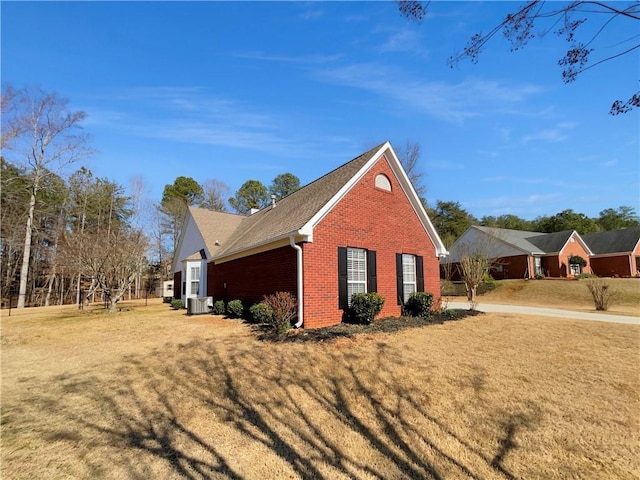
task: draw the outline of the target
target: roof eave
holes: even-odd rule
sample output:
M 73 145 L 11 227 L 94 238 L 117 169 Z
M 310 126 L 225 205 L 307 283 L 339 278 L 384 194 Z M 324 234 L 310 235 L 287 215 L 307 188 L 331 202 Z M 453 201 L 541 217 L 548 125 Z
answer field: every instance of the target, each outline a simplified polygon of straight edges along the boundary
M 222 263 L 252 255 L 259 252 L 267 251 L 285 246 L 285 241 L 287 242 L 293 236 L 295 243 L 304 242 L 313 242 L 313 232 L 304 231 L 299 229 L 269 239 L 255 244 L 248 247 L 227 252 L 220 254 L 210 259 L 215 263 Z

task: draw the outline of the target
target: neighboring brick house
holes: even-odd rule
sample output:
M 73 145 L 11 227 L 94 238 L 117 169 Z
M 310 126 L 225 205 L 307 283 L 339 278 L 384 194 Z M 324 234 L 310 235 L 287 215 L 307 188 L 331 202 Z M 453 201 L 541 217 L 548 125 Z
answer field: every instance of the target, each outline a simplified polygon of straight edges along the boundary
M 459 237 L 450 249 L 450 254 L 441 260 L 442 275 L 455 280 L 459 278 L 458 265 L 462 255 L 478 253 L 484 255 L 493 260 L 493 267 L 489 273 L 496 279 L 510 279 L 533 278 L 539 274 L 548 277 L 572 277 L 581 273 L 590 273 L 589 259 L 592 252 L 581 236 L 576 232 L 571 230 L 553 233 L 544 233 L 476 226 L 472 226 Z M 577 264 L 570 264 L 569 259 L 573 256 L 579 256 L 587 263 L 584 267 Z
M 591 269 L 597 276 L 618 277 L 635 277 L 640 276 L 640 227 L 629 228 L 586 234 L 582 236 L 593 253 L 590 259 Z
M 224 300 L 240 299 L 247 303 L 260 302 L 265 294 L 286 290 L 300 299 L 297 326 L 312 328 L 340 323 L 351 293 L 378 291 L 386 300 L 380 316 L 400 315 L 402 303 L 413 290 L 433 293 L 436 307 L 440 299 L 439 258 L 447 253 L 424 208 L 388 141 L 376 147 L 277 202 L 248 217 L 189 207 L 173 265 L 176 297 L 212 296 Z

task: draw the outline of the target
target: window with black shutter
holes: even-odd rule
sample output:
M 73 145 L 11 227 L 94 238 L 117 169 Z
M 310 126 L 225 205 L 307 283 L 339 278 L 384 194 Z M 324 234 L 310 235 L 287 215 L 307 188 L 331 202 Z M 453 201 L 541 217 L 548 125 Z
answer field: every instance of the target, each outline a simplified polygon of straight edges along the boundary
M 397 297 L 397 304 L 402 305 L 406 302 L 411 294 L 415 292 L 424 292 L 424 286 L 423 257 L 415 255 L 396 253 L 396 260 Z
M 348 247 L 338 247 L 338 266 L 339 308 L 344 309 L 348 308 L 352 294 L 359 293 L 373 292 L 377 291 L 377 275 L 376 252 L 371 250 Z

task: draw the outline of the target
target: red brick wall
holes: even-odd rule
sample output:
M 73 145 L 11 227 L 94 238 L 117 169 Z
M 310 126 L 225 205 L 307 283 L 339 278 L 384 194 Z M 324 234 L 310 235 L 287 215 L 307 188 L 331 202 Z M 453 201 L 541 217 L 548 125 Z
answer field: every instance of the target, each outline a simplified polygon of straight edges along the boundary
M 271 294 L 277 291 L 285 291 L 296 295 L 296 253 L 293 247 L 288 246 L 217 265 L 209 264 L 207 270 L 207 283 L 208 295 L 213 296 L 216 300 L 221 299 L 227 301 L 236 299 L 251 303 L 259 303 L 265 294 Z
M 613 276 L 628 277 L 632 275 L 630 260 L 630 255 L 622 255 L 618 256 L 590 258 L 591 269 L 596 275 L 608 277 Z
M 380 317 L 400 315 L 400 307 L 397 303 L 395 253 L 406 253 L 424 256 L 425 291 L 432 293 L 438 305 L 440 298 L 439 263 L 435 253 L 435 248 L 402 190 L 385 159 L 381 158 L 373 167 L 314 229 L 314 241 L 303 245 L 304 271 L 304 327 L 311 328 L 341 323 L 343 311 L 338 308 L 338 245 L 376 250 L 378 292 L 386 299 Z M 392 192 L 383 191 L 374 187 L 375 176 L 380 173 L 385 174 L 391 182 Z
M 581 257 L 587 261 L 587 265 L 582 270 L 583 273 L 591 273 L 590 264 L 590 259 L 588 254 L 581 244 L 577 241 L 574 242 L 569 242 L 557 257 L 547 257 L 549 264 L 549 276 L 554 277 L 564 277 L 571 276 L 569 266 L 568 258 L 573 255 L 576 255 Z
M 521 255 L 519 256 L 512 256 L 503 258 L 498 260 L 497 263 L 502 266 L 502 272 L 492 271 L 491 274 L 494 279 L 516 279 L 529 278 L 533 276 L 528 272 L 529 264 L 529 259 L 528 255 Z

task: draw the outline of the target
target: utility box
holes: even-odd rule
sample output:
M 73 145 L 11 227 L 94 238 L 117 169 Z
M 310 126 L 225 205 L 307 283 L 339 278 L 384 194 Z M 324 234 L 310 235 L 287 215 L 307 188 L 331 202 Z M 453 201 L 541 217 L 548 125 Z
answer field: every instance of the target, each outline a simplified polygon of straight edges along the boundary
M 194 298 L 187 298 L 187 314 L 192 315 L 205 314 L 210 313 L 210 311 L 213 306 L 213 297 L 198 297 Z

